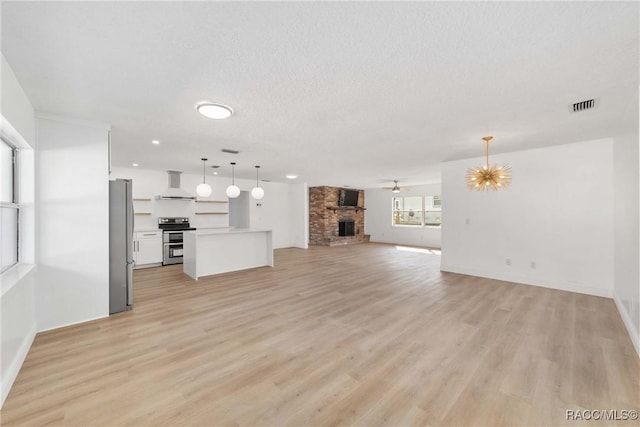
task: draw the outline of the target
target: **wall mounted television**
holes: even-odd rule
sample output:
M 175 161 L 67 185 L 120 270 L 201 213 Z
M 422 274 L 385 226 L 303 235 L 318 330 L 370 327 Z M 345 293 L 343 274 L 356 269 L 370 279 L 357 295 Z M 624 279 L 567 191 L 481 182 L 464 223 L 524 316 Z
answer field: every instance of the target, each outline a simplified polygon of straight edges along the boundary
M 339 195 L 338 206 L 358 206 L 359 191 L 357 190 L 341 189 Z

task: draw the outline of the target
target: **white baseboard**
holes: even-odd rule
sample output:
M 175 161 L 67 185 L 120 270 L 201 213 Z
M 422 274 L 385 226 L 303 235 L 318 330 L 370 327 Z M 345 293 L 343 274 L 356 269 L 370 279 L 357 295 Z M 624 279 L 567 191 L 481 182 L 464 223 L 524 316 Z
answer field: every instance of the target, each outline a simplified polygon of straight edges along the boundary
M 441 249 L 441 244 L 433 244 L 429 245 L 423 241 L 417 242 L 399 242 L 395 240 L 375 239 L 373 237 L 369 239 L 371 243 L 376 243 L 392 245 L 403 246 L 415 247 L 435 249 Z
M 71 322 L 64 324 L 48 327 L 45 329 L 41 329 L 36 332 L 40 333 L 50 331 L 67 327 L 72 326 L 73 326 L 96 320 L 103 319 L 109 317 L 109 314 L 105 314 L 107 315 L 103 315 L 74 322 Z M 134 307 L 135 309 L 135 305 L 134 303 Z
M 634 347 L 640 359 L 640 336 L 639 331 L 637 331 L 633 322 L 624 306 L 618 296 L 614 294 L 613 299 L 619 312 L 625 326 L 630 337 Z
M 278 247 L 274 247 L 274 249 L 297 248 L 306 249 L 308 249 L 308 245 L 297 243 L 289 243 Z
M 463 268 L 449 265 L 442 264 L 440 270 L 442 271 L 462 274 L 487 278 L 492 279 L 512 282 L 520 284 L 528 285 L 578 293 L 601 297 L 613 298 L 613 290 L 596 288 L 573 283 L 569 283 L 560 281 L 551 281 L 545 282 L 533 281 L 519 275 L 497 274 L 476 269 Z
M 36 333 L 36 324 L 34 322 L 29 332 L 28 332 L 19 348 L 17 353 L 4 374 L 3 382 L 0 386 L 1 392 L 0 399 L 0 408 L 2 407 L 21 368 L 34 340 Z

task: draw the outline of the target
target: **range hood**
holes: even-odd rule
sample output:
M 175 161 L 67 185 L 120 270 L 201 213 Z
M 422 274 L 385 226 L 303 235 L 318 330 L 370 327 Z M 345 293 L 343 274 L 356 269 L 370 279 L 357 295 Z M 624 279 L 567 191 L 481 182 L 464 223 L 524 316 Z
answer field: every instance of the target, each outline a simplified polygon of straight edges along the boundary
M 177 171 L 167 170 L 168 178 L 168 188 L 160 195 L 156 196 L 156 200 L 195 200 L 196 198 L 186 191 L 180 187 L 180 180 L 181 171 Z

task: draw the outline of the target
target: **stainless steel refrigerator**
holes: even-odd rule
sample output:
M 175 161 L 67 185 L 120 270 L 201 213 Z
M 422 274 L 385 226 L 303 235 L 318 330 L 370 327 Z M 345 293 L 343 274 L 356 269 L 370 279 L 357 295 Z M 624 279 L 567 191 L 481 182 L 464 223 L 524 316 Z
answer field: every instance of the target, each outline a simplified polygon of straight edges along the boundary
M 112 314 L 133 309 L 133 234 L 134 218 L 132 194 L 132 180 L 118 179 L 109 183 L 109 264 L 110 268 L 109 285 L 109 313 Z

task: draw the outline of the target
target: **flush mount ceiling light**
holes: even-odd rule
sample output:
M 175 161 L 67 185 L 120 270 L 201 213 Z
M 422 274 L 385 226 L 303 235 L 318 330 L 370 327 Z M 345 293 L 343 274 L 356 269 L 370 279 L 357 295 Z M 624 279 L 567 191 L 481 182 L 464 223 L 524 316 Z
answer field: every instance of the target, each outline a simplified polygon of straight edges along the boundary
M 259 185 L 259 170 L 260 166 L 255 166 L 256 170 L 256 185 L 257 186 L 252 189 L 251 194 L 254 199 L 259 200 L 263 198 L 264 196 L 264 190 Z
M 398 186 L 398 181 L 396 180 L 394 180 L 394 186 L 391 191 L 394 193 L 398 193 L 400 192 L 400 188 Z
M 151 144 L 158 145 L 160 144 L 160 141 L 158 140 L 152 140 L 151 142 L 153 143 Z
M 235 162 L 231 162 L 232 168 L 232 185 L 228 186 L 226 190 L 226 195 L 230 198 L 235 198 L 239 197 L 240 193 L 240 191 L 239 187 L 235 185 L 235 179 L 234 172 L 236 163 Z
M 286 177 L 288 179 L 296 179 L 298 176 L 294 174 L 287 174 Z
M 133 167 L 137 167 L 140 165 L 137 163 L 133 163 L 132 165 Z
M 211 195 L 212 191 L 212 187 L 208 184 L 206 182 L 206 164 L 207 158 L 200 158 L 203 162 L 203 183 L 198 184 L 196 188 L 196 192 L 198 196 L 203 197 L 208 197 Z
M 204 116 L 211 119 L 225 119 L 229 117 L 233 114 L 233 110 L 229 107 L 221 104 L 217 104 L 208 102 L 203 102 L 196 105 L 196 108 L 199 113 Z
M 490 166 L 489 161 L 489 143 L 493 138 L 493 136 L 486 136 L 482 138 L 485 142 L 486 156 L 486 161 L 483 167 L 472 168 L 468 169 L 466 175 L 467 185 L 470 190 L 480 191 L 497 190 L 507 187 L 511 182 L 511 168 L 508 166 Z

